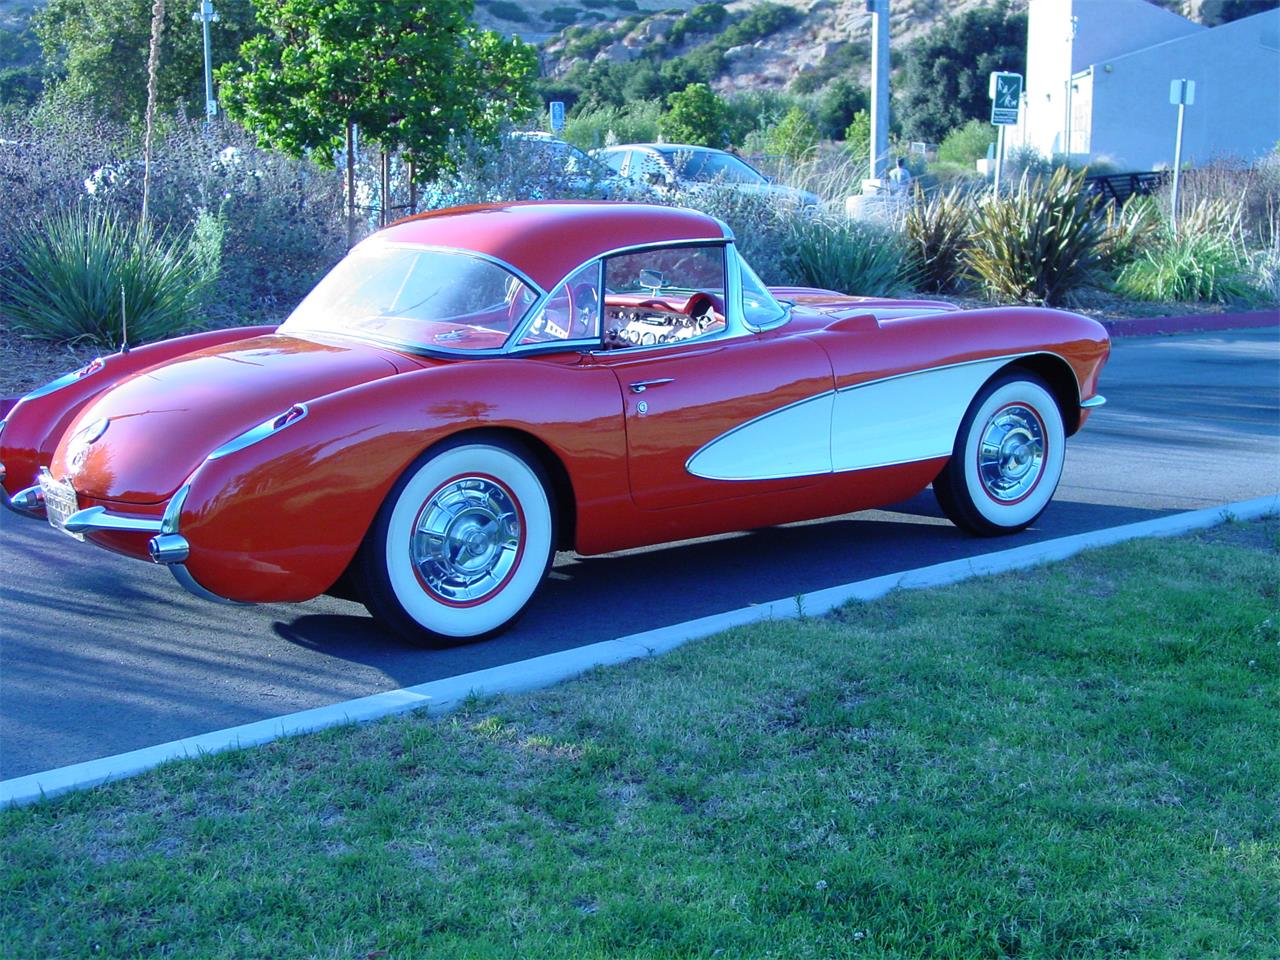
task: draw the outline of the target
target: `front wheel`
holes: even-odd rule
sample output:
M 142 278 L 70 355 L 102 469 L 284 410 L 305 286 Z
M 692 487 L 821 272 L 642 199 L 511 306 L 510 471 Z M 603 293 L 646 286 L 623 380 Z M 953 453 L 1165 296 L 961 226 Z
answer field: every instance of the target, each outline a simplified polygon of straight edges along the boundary
M 519 445 L 499 438 L 480 442 L 448 442 L 431 449 L 405 471 L 384 502 L 358 554 L 353 570 L 367 608 L 378 621 L 420 646 L 442 647 L 483 639 L 508 626 L 520 615 L 544 578 L 553 556 L 555 510 L 546 477 L 534 457 Z
M 1035 521 L 1050 502 L 1061 477 L 1065 452 L 1065 432 L 1060 408 L 1044 382 L 1028 371 L 1011 371 L 990 381 L 974 400 L 961 423 L 950 460 L 933 483 L 935 496 L 944 513 L 957 525 L 979 535 L 990 536 L 1020 531 Z

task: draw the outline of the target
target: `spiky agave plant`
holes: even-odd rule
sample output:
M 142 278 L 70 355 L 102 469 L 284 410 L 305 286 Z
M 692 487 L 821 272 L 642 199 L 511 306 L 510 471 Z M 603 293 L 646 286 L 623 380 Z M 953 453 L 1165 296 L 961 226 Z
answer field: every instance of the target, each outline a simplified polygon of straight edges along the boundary
M 118 347 L 122 333 L 122 306 L 127 315 L 129 342 L 137 343 L 158 339 L 199 325 L 203 293 L 216 275 L 198 245 L 193 248 L 182 235 L 158 234 L 144 226 L 125 222 L 110 211 L 93 206 L 79 205 L 56 213 L 20 232 L 13 242 L 13 265 L 0 276 L 0 310 L 11 319 L 14 330 L 27 337 L 60 341 L 83 341 Z
M 906 213 L 903 224 L 910 256 L 919 288 L 925 291 L 947 293 L 962 285 L 966 270 L 964 255 L 970 241 L 970 224 L 973 212 L 972 200 L 966 192 L 956 187 L 927 196 L 917 182 L 914 193 L 914 202 Z
M 1103 257 L 1102 244 L 1106 224 L 1096 213 L 1098 198 L 1084 191 L 1084 174 L 1059 167 L 1048 180 L 1023 176 L 1012 196 L 992 197 L 977 207 L 974 217 L 973 242 L 964 259 L 992 295 L 1006 301 L 1060 305 L 1072 291 L 1096 283 Z

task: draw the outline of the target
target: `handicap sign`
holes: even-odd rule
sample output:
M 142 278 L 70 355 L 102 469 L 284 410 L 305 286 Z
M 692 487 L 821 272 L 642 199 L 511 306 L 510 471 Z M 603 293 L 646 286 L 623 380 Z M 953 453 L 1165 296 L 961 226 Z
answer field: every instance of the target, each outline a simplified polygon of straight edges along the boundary
M 992 101 L 991 124 L 996 125 L 1017 125 L 1023 85 L 1023 78 L 1021 74 L 1005 72 L 992 72 L 990 76 L 989 95 Z

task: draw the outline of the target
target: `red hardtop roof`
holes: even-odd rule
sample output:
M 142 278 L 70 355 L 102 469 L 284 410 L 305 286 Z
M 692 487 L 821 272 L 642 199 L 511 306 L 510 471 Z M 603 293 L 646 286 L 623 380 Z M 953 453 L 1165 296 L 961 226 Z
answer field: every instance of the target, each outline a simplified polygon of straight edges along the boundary
M 546 290 L 560 281 L 574 268 L 605 252 L 636 245 L 685 240 L 722 240 L 730 238 L 718 220 L 696 211 L 648 204 L 601 201 L 528 201 L 456 207 L 424 214 L 394 224 L 377 234 L 383 240 L 463 249 L 490 256 L 518 268 Z

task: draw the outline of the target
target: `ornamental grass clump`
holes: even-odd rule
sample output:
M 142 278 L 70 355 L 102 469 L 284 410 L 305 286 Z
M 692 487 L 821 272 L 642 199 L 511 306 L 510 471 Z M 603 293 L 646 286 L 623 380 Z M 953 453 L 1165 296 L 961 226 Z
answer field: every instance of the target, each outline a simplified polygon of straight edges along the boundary
M 892 296 L 902 294 L 914 286 L 913 270 L 905 244 L 897 231 L 876 224 L 839 217 L 797 217 L 791 221 L 785 251 L 788 274 L 800 285 L 836 290 L 843 293 L 870 296 Z
M 1059 305 L 1075 290 L 1096 283 L 1103 258 L 1102 244 L 1106 223 L 1096 215 L 1097 198 L 1084 191 L 1084 173 L 1058 168 L 1048 180 L 1023 176 L 1013 194 L 989 199 L 977 207 L 974 217 L 973 244 L 966 256 L 967 263 L 992 296 L 1005 301 Z
M 99 207 L 79 205 L 51 215 L 15 236 L 13 264 L 0 277 L 0 307 L 17 333 L 35 339 L 88 342 L 118 347 L 122 340 L 122 305 L 127 317 L 129 342 L 134 344 L 156 340 L 198 327 L 203 319 L 203 296 L 216 276 L 217 258 L 209 246 L 217 241 L 216 229 L 204 228 L 194 244 L 185 235 L 158 233 Z
M 1204 197 L 1187 207 L 1176 233 L 1162 215 L 1141 246 L 1133 245 L 1131 257 L 1116 262 L 1115 289 L 1123 295 L 1137 300 L 1188 302 L 1253 303 L 1266 297 L 1255 285 L 1254 268 L 1244 237 L 1242 201 L 1217 197 Z
M 967 194 L 956 188 L 926 196 L 917 182 L 913 203 L 906 213 L 903 224 L 910 259 L 919 289 L 929 292 L 946 293 L 954 291 L 963 285 L 966 271 L 965 257 L 970 241 L 969 236 L 973 207 Z

